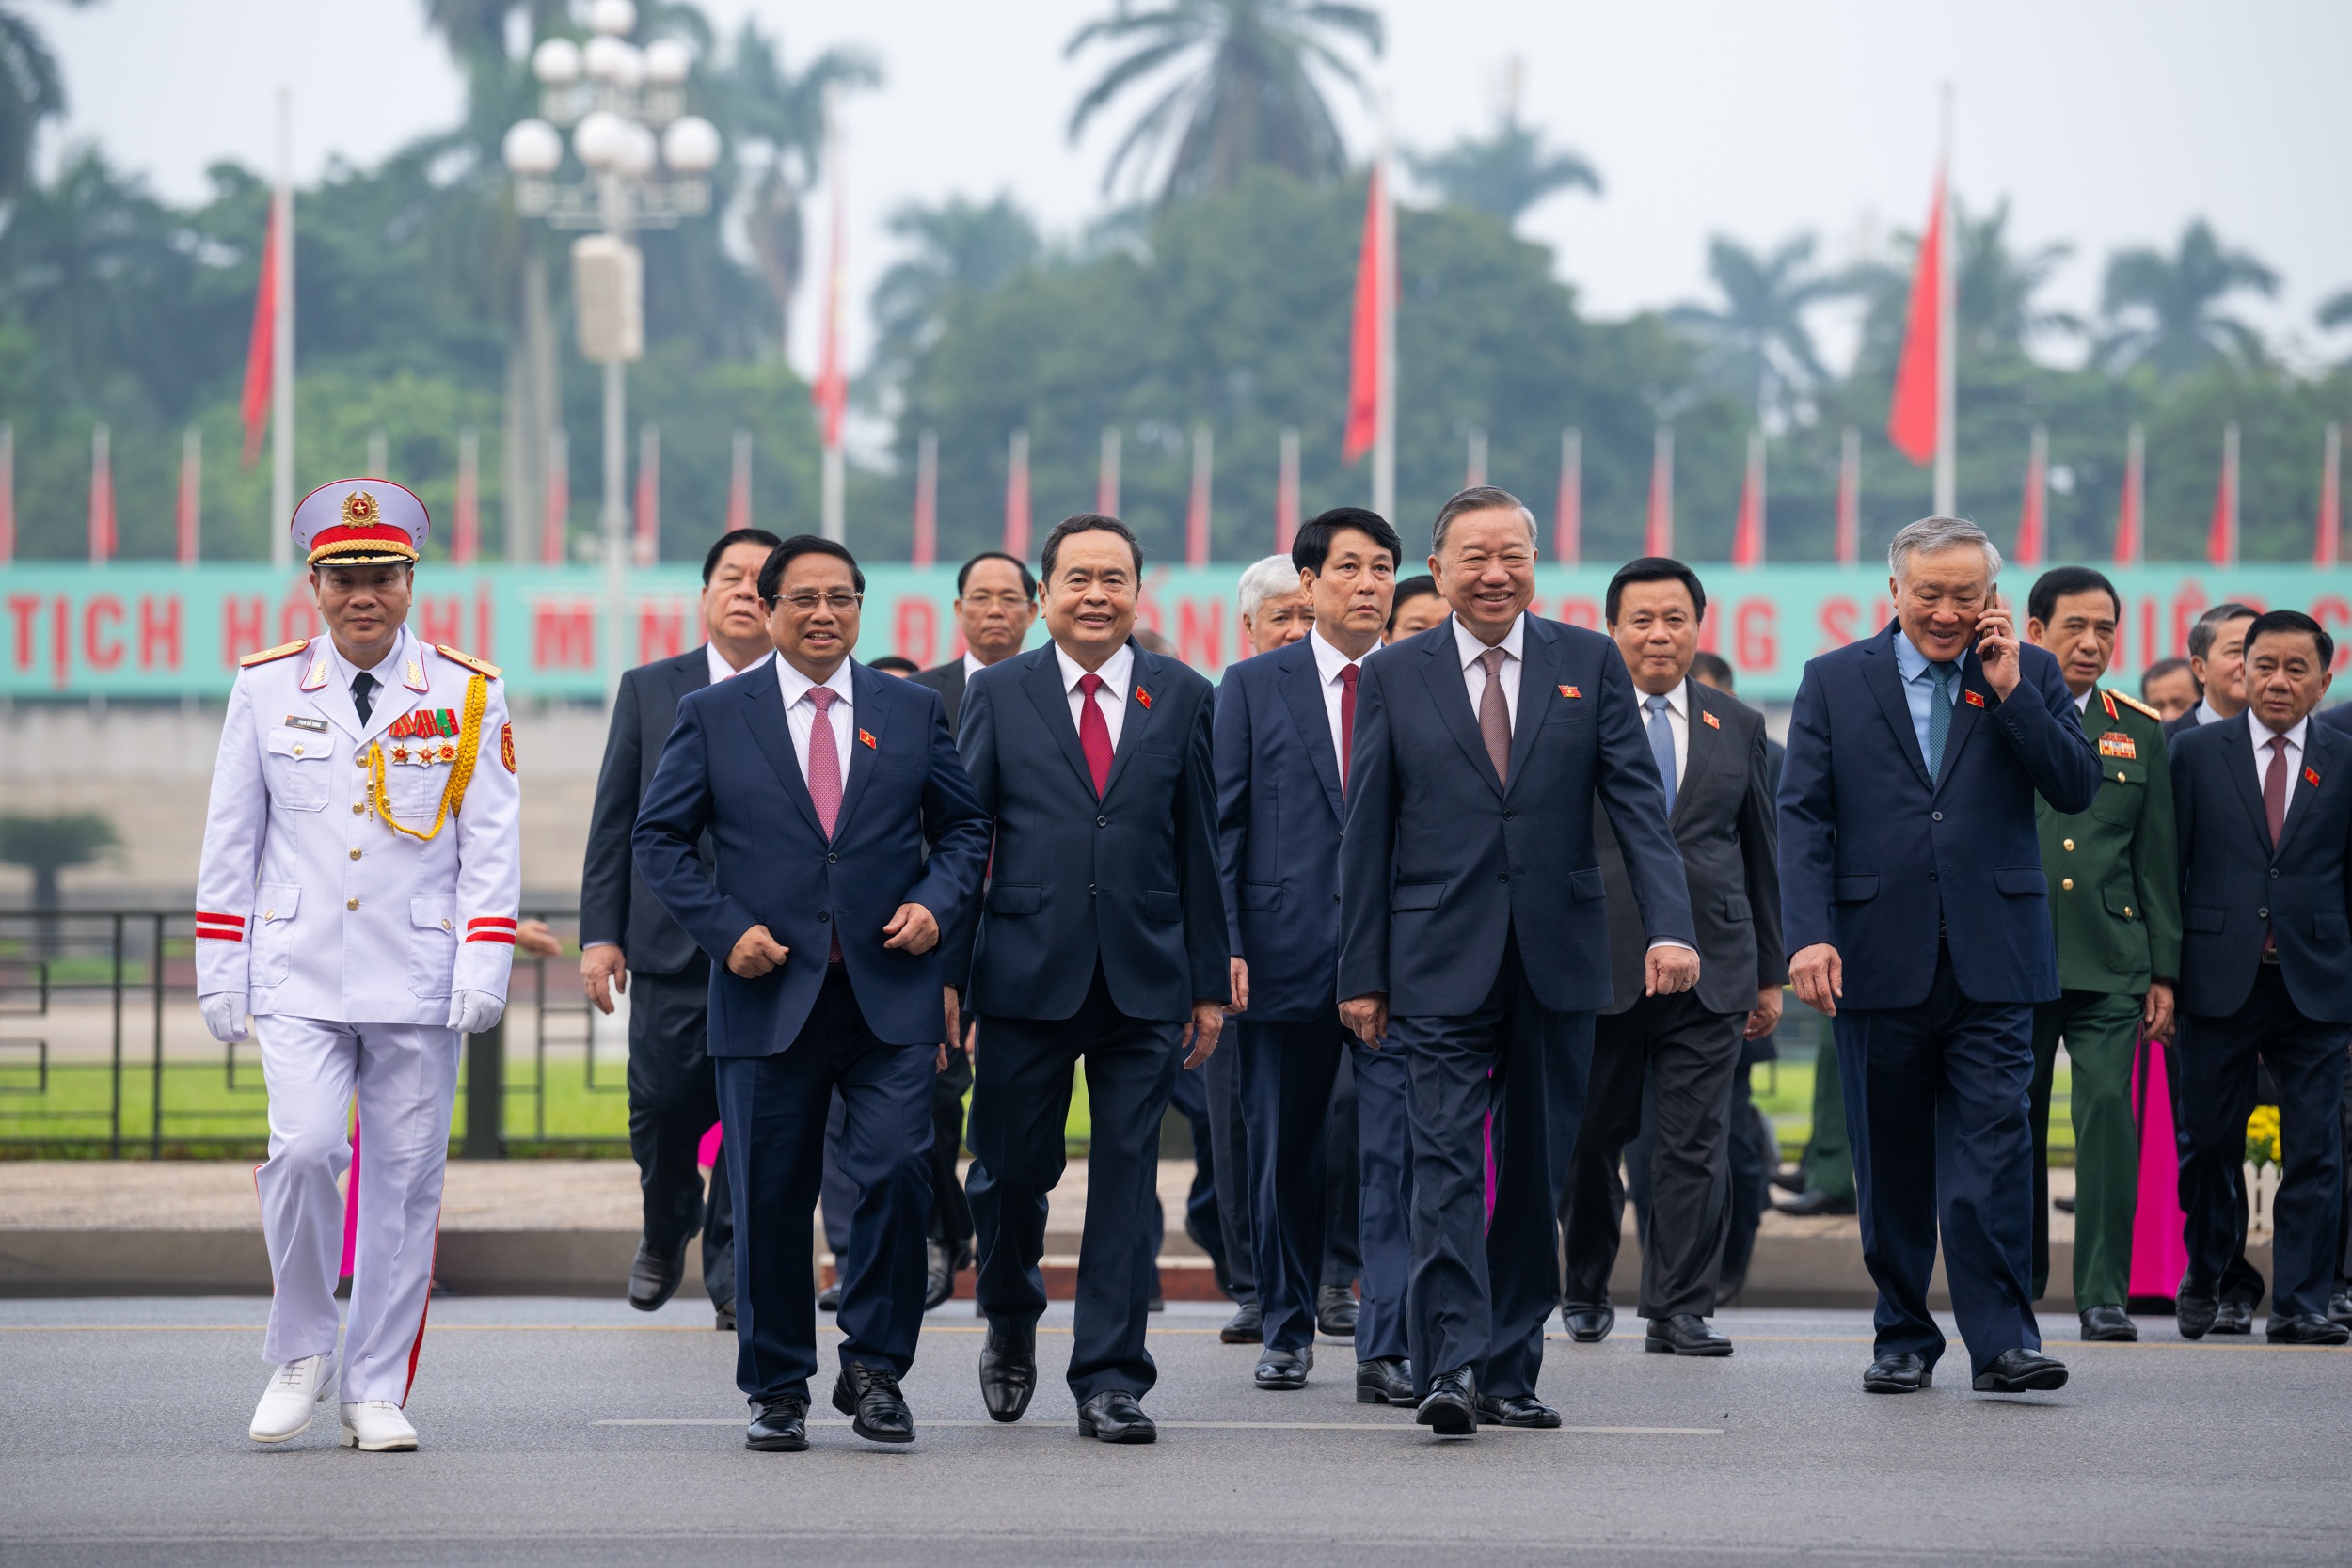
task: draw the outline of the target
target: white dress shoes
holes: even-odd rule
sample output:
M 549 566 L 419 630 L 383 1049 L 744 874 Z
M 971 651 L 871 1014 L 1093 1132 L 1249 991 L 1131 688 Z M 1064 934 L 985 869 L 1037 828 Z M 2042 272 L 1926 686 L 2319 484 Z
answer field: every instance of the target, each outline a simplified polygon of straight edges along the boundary
M 368 1452 L 414 1451 L 418 1446 L 417 1433 L 399 1405 L 388 1401 L 341 1404 L 342 1445 Z
M 261 1443 L 280 1443 L 300 1435 L 311 1424 L 316 1405 L 326 1400 L 334 1386 L 333 1355 L 322 1353 L 281 1365 L 273 1375 L 255 1410 L 248 1436 Z

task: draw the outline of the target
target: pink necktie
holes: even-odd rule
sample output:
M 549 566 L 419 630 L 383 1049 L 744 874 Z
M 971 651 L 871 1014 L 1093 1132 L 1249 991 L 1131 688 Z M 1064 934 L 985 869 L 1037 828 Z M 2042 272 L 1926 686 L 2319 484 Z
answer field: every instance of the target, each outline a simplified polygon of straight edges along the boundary
M 833 836 L 842 799 L 842 779 L 836 737 L 828 712 L 840 694 L 828 687 L 819 686 L 811 688 L 809 697 L 817 710 L 809 739 L 808 759 L 809 789 L 818 818 L 829 839 Z M 832 938 L 828 961 L 838 962 L 843 958 L 836 930 Z
M 1105 793 L 1113 759 L 1113 750 L 1106 721 L 1095 697 L 1106 685 L 1100 676 L 1091 673 L 1082 675 L 1078 684 L 1082 696 L 1079 739 L 1099 799 Z
M 1360 667 L 1355 663 L 1349 663 L 1340 672 L 1343 688 L 1341 701 L 1341 753 L 1338 759 L 1340 775 L 1343 793 L 1346 787 L 1351 752 L 1355 713 Z
M 2282 736 L 2275 736 L 2267 742 L 2272 755 L 2265 770 L 2263 791 L 2265 812 L 2270 843 L 2275 852 L 2281 835 L 2286 809 L 2288 787 L 2286 757 L 2287 738 Z

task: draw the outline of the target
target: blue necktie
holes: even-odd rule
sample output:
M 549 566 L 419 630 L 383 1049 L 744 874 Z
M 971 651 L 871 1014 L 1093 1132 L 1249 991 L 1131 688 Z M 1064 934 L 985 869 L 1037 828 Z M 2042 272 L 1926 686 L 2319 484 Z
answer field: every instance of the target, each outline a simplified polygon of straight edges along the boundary
M 1955 674 L 1955 665 L 1949 661 L 1934 661 L 1930 666 L 1933 685 L 1929 720 L 1928 745 L 1928 768 L 1931 782 L 1940 782 L 1940 770 L 1951 720 L 1950 684 Z
M 1676 763 L 1673 736 L 1668 716 L 1669 705 L 1667 697 L 1657 694 L 1646 699 L 1645 705 L 1651 715 L 1647 729 L 1650 748 L 1663 784 L 1667 811 L 1671 814 L 1677 798 Z

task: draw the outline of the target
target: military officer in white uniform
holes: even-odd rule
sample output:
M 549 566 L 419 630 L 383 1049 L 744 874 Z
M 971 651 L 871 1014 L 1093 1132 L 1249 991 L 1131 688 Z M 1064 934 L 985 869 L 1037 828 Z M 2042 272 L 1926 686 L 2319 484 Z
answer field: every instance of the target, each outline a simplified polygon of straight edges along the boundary
M 253 1440 L 280 1443 L 307 1430 L 315 1405 L 340 1390 L 342 1443 L 371 1451 L 415 1449 L 417 1436 L 403 1412 L 423 1333 L 462 1035 L 488 1030 L 502 1015 L 518 915 L 518 789 L 506 705 L 496 668 L 455 650 L 423 644 L 405 627 L 416 562 L 430 527 L 424 505 L 396 483 L 358 478 L 325 485 L 303 499 L 291 523 L 297 548 L 306 552 L 326 635 L 246 657 L 231 692 L 211 791 L 196 914 L 198 990 L 207 1029 L 223 1042 L 245 1038 L 250 1014 L 269 1098 L 270 1151 L 256 1179 L 275 1284 L 263 1355 L 277 1367 L 249 1429 Z M 350 1320 L 336 1380 L 337 1288 L 344 1208 L 336 1180 L 352 1164 L 349 1129 L 355 1100 L 367 1152 L 360 1168 Z

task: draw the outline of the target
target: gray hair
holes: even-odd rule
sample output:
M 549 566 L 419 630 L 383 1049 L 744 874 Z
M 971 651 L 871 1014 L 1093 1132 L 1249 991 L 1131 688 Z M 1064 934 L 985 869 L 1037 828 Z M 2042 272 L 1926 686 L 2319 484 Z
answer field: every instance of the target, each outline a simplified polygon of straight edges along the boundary
M 1531 546 L 1534 546 L 1538 537 L 1537 523 L 1532 512 L 1513 494 L 1497 486 L 1480 485 L 1462 490 L 1448 499 L 1440 509 L 1433 526 L 1431 554 L 1441 554 L 1452 524 L 1460 515 L 1486 510 L 1516 510 L 1527 526 Z
M 1239 597 L 1241 615 L 1254 622 L 1265 600 L 1297 592 L 1300 587 L 1300 573 L 1289 554 L 1276 554 L 1261 559 L 1246 569 L 1239 579 Z
M 1903 578 L 1912 555 L 1931 554 L 1973 544 L 1983 551 L 1988 582 L 1997 578 L 2003 563 L 2001 554 L 1982 529 L 1970 520 L 1945 516 L 1928 516 L 1905 526 L 1890 541 L 1887 557 L 1890 575 L 1899 582 Z

